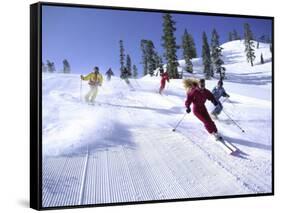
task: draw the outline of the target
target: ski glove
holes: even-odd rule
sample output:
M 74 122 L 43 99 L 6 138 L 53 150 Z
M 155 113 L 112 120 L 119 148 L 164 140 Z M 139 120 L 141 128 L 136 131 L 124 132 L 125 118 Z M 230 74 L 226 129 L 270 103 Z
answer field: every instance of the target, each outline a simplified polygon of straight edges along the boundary
M 215 106 L 217 106 L 219 104 L 217 100 L 214 99 L 212 102 L 214 105 Z
M 187 107 L 186 109 L 186 113 L 190 113 L 191 111 L 190 107 Z

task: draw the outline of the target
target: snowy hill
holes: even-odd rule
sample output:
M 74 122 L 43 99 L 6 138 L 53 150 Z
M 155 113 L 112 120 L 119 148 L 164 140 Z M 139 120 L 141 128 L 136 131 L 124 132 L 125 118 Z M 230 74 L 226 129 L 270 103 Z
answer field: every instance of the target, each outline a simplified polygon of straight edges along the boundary
M 223 43 L 221 46 L 223 48 L 222 53 L 225 64 L 223 65 L 226 69 L 226 78 L 225 82 L 229 85 L 231 85 L 233 91 L 242 94 L 252 97 L 260 98 L 266 100 L 271 100 L 272 64 L 272 56 L 270 50 L 270 45 L 266 43 L 259 43 L 259 49 L 255 48 L 255 58 L 253 67 L 252 68 L 246 59 L 244 40 L 237 40 Z M 199 79 L 204 77 L 203 69 L 202 58 L 193 58 L 192 61 L 194 70 L 192 74 L 185 72 L 183 72 L 185 79 L 190 77 Z M 208 88 L 213 88 L 216 84 L 217 80 L 219 77 L 217 74 L 213 80 L 208 80 L 207 83 Z M 185 60 L 179 60 L 178 72 L 181 72 L 185 66 Z M 263 54 L 264 64 L 260 64 L 260 55 Z M 259 85 L 259 93 L 255 92 L 256 85 Z M 144 77 L 145 79 L 152 78 L 148 75 Z M 257 42 L 254 42 L 255 47 L 257 47 Z M 238 88 L 236 83 L 240 83 Z M 159 75 L 157 79 L 160 79 Z M 164 65 L 165 70 L 166 65 Z
M 80 95 L 80 78 L 78 74 L 43 74 L 43 206 L 91 204 L 104 203 L 197 197 L 265 193 L 271 192 L 271 138 L 272 121 L 271 114 L 271 65 L 269 47 L 265 44 L 260 44 L 258 51 L 262 52 L 267 63 L 260 66 L 256 60 L 256 66 L 252 67 L 247 63 L 244 54 L 243 43 L 237 40 L 223 45 L 223 53 L 227 69 L 227 79 L 224 86 L 231 98 L 224 101 L 224 112 L 215 123 L 224 137 L 240 150 L 236 155 L 228 155 L 209 136 L 201 123 L 192 114 L 188 114 L 175 133 L 172 130 L 185 113 L 184 103 L 186 96 L 181 80 L 171 80 L 162 96 L 157 93 L 159 86 L 159 77 L 146 77 L 136 80 L 130 79 L 132 88 L 118 78 L 114 78 L 109 82 L 105 82 L 100 89 L 94 106 L 86 104 L 82 99 L 88 90 L 87 82 L 83 82 Z M 202 76 L 200 59 L 194 59 L 195 71 L 193 76 L 197 77 Z M 245 134 L 232 123 L 228 115 L 245 130 Z M 216 84 L 216 80 L 209 80 L 206 87 L 210 89 Z M 214 108 L 209 102 L 207 106 L 210 111 Z
M 250 84 L 248 83 L 259 84 L 264 84 L 271 83 L 271 65 L 272 67 L 271 58 L 270 45 L 265 43 L 259 43 L 259 49 L 255 48 L 255 55 L 256 57 L 254 61 L 254 67 L 251 67 L 249 63 L 248 64 L 246 58 L 244 40 L 236 40 L 234 41 L 228 42 L 221 45 L 223 49 L 222 52 L 223 58 L 222 58 L 225 64 L 223 65 L 226 69 L 226 76 L 228 81 L 232 81 L 236 82 Z M 191 59 L 194 67 L 194 75 L 186 74 L 184 75 L 188 76 L 202 77 L 204 76 L 202 72 L 203 71 L 202 58 Z M 185 65 L 184 59 L 179 61 L 180 66 L 178 67 L 180 72 Z M 264 64 L 260 64 L 260 57 L 262 53 L 264 60 Z M 257 47 L 257 42 L 254 42 L 255 47 Z

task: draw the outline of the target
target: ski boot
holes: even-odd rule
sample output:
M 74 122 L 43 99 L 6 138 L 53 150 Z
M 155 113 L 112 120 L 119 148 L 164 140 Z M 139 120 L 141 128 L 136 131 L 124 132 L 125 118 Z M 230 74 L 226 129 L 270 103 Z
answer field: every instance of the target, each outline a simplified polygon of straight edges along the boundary
M 218 119 L 218 115 L 214 112 L 212 112 L 211 115 L 212 118 L 216 120 Z
M 218 141 L 223 141 L 223 137 L 217 132 L 216 133 L 212 133 L 212 135 L 213 135 L 215 140 Z

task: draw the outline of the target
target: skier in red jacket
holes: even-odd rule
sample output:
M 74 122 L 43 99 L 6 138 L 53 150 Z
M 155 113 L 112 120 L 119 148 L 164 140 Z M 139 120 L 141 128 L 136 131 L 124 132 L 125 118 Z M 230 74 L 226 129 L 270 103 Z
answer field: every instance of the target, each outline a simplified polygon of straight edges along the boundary
M 206 129 L 210 134 L 214 135 L 215 139 L 220 139 L 217 128 L 215 124 L 212 120 L 205 106 L 205 104 L 206 100 L 210 100 L 215 106 L 218 104 L 212 93 L 207 89 L 205 87 L 205 80 L 201 78 L 198 85 L 198 82 L 194 80 L 186 79 L 184 83 L 185 86 L 188 91 L 187 92 L 187 99 L 185 103 L 186 108 L 186 112 L 189 113 L 191 112 L 190 105 L 193 104 L 193 112 L 196 117 L 201 121 L 202 121 Z
M 162 96 L 162 93 L 165 87 L 166 81 L 169 82 L 169 76 L 167 72 L 167 70 L 165 73 L 162 67 L 161 66 L 159 70 L 160 72 L 161 80 L 160 84 L 161 83 L 159 91 L 159 92 Z

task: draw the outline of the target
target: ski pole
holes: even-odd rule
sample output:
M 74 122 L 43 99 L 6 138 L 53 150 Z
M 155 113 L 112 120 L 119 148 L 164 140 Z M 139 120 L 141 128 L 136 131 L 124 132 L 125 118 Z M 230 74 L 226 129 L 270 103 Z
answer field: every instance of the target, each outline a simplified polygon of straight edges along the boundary
M 223 102 L 228 101 L 230 104 L 231 102 L 231 104 L 234 108 L 235 106 L 231 100 L 230 101 L 229 97 L 226 97 Z
M 226 101 L 232 105 L 232 106 L 235 110 L 236 111 L 240 114 L 241 114 L 235 105 L 229 98 L 230 97 L 226 97 L 222 102 L 222 103 Z
M 186 112 L 184 115 L 180 120 L 175 127 L 175 128 L 172 129 L 172 131 L 176 131 L 176 129 L 180 124 L 183 120 L 187 114 Z
M 227 97 L 220 103 L 223 103 L 228 100 L 228 97 Z
M 233 120 L 224 110 L 222 110 L 227 117 L 239 128 L 242 132 L 246 132 L 245 131 L 242 127 L 238 125 L 238 123 Z

